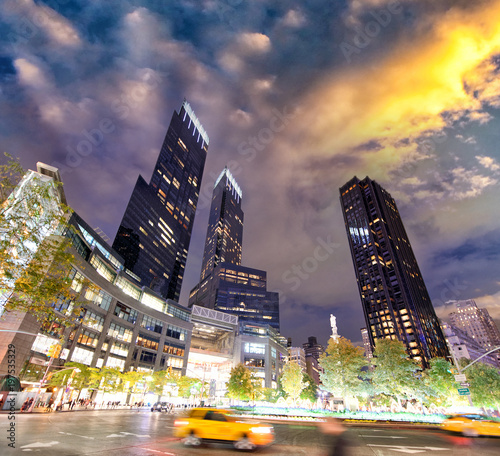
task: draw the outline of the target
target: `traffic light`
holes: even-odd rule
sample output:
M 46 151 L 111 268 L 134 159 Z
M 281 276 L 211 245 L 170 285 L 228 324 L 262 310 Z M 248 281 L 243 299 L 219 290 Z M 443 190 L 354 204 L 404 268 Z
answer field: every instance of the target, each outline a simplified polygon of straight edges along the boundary
M 54 344 L 50 346 L 47 356 L 53 358 L 58 358 L 60 354 L 62 347 L 60 344 Z

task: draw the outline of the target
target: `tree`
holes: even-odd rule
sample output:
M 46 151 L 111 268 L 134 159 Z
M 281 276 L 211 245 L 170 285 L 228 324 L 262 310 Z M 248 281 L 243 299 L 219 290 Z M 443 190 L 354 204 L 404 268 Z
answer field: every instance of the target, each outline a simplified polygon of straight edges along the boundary
M 141 393 L 144 391 L 144 387 L 139 389 L 137 385 L 140 383 L 143 384 L 144 382 L 145 373 L 136 371 L 129 371 L 121 373 L 121 377 L 124 387 L 126 393 Z
M 362 372 L 361 368 L 367 364 L 362 347 L 355 347 L 351 341 L 343 337 L 340 337 L 336 340 L 330 338 L 326 351 L 320 357 L 319 363 L 323 370 L 320 376 L 322 382 L 325 388 L 335 396 L 340 397 L 354 397 L 361 393 L 364 387 L 363 376 L 366 376 L 366 372 Z
M 423 372 L 423 383 L 428 386 L 427 396 L 427 400 L 432 403 L 439 406 L 449 406 L 457 402 L 459 398 L 454 377 L 451 371 L 452 365 L 444 358 L 434 358 L 430 360 L 430 367 Z
M 414 375 L 419 368 L 418 364 L 408 357 L 404 344 L 400 341 L 392 339 L 378 339 L 376 345 L 374 352 L 374 358 L 375 368 L 372 376 L 372 380 L 375 390 L 380 393 L 395 397 L 401 409 L 402 405 L 401 400 L 405 398 L 411 398 L 420 396 L 415 392 L 415 383 L 419 379 Z
M 154 372 L 151 376 L 153 378 L 149 381 L 148 386 L 149 391 L 160 396 L 162 396 L 164 392 L 164 388 L 170 383 L 174 383 L 176 379 L 174 376 L 171 369 L 166 370 L 162 370 Z
M 317 395 L 318 387 L 315 382 L 313 378 L 307 373 L 303 373 L 303 381 L 306 385 L 300 394 L 300 399 L 305 400 L 309 400 L 313 404 L 317 399 Z
M 281 377 L 281 381 L 283 388 L 286 393 L 293 401 L 295 404 L 305 386 L 308 386 L 307 382 L 304 381 L 303 373 L 301 368 L 296 362 L 292 361 L 285 364 Z
M 500 375 L 497 369 L 489 365 L 479 362 L 477 362 L 470 367 L 464 372 L 470 385 L 471 398 L 475 406 L 486 408 L 496 408 L 500 410 Z M 460 363 L 462 368 L 472 361 L 461 358 Z
M 8 311 L 23 311 L 35 317 L 39 322 L 50 321 L 75 320 L 80 314 L 71 285 L 74 279 L 68 274 L 75 259 L 69 249 L 70 241 L 63 233 L 67 228 L 67 221 L 70 211 L 61 199 L 59 190 L 61 183 L 33 172 L 24 173 L 18 161 L 7 155 L 7 163 L 0 166 L 0 180 L 3 197 L 10 193 L 0 206 L 0 315 L 3 308 Z M 73 301 L 72 311 L 63 316 L 55 311 L 54 304 L 62 301 Z M 17 178 L 24 175 L 21 181 L 16 187 Z
M 240 363 L 231 370 L 229 381 L 227 383 L 227 395 L 229 398 L 247 401 L 254 399 L 255 389 L 255 383 L 251 371 L 241 363 Z
M 98 374 L 99 384 L 99 389 L 105 392 L 113 393 L 123 391 L 124 385 L 121 378 L 122 374 L 118 367 L 102 367 Z
M 201 389 L 201 382 L 199 379 L 186 376 L 181 376 L 176 381 L 178 388 L 178 395 L 184 398 L 189 398 L 192 394 L 192 390 L 195 389 L 198 393 Z

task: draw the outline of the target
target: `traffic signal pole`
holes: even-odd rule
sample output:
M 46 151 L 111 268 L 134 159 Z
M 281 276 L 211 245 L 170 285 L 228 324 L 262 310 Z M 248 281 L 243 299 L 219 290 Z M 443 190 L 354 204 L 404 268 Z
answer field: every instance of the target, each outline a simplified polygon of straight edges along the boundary
M 456 358 L 453 350 L 450 343 L 449 342 L 447 338 L 446 341 L 448 345 L 449 351 L 454 362 L 454 363 L 459 375 L 465 375 L 461 373 L 463 372 L 462 371 Z M 471 396 L 469 391 L 468 399 L 469 403 L 469 404 L 472 408 L 473 406 L 473 404 Z
M 43 377 L 41 381 L 38 389 L 34 399 L 30 407 L 27 412 L 30 413 L 32 412 L 35 405 L 41 392 L 41 390 L 44 384 L 47 377 L 54 358 L 52 357 L 51 357 L 47 366 L 47 368 Z

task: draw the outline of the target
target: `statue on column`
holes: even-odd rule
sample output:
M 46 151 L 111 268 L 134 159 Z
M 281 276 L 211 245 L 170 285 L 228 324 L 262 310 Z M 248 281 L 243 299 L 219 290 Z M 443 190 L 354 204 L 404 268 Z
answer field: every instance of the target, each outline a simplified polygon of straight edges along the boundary
M 333 340 L 337 340 L 339 337 L 337 330 L 336 319 L 336 317 L 332 314 L 330 314 L 330 322 L 332 330 L 332 333 L 331 338 L 333 338 Z

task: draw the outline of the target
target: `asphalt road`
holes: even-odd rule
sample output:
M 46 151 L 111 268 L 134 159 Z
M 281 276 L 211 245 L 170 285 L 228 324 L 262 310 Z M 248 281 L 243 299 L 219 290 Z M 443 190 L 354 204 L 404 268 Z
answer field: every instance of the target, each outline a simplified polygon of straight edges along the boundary
M 15 425 L 15 448 L 9 447 L 9 420 L 7 414 L 0 414 L 0 455 L 73 456 L 79 455 L 94 456 L 227 456 L 239 453 L 224 445 L 209 445 L 198 448 L 184 447 L 181 441 L 173 437 L 173 415 L 147 411 L 111 410 L 51 413 L 47 414 L 16 414 Z M 500 454 L 500 439 L 486 438 L 472 439 L 444 434 L 440 431 L 413 429 L 368 427 L 348 427 L 347 438 L 350 443 L 348 454 L 354 456 L 400 456 L 404 454 L 417 454 L 451 456 L 491 456 Z M 294 456 L 326 456 L 331 445 L 330 437 L 321 434 L 315 426 L 287 424 L 275 424 L 276 441 L 273 446 L 256 451 L 255 455 Z

